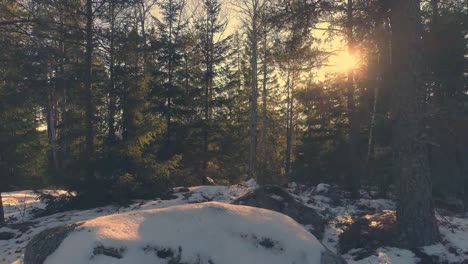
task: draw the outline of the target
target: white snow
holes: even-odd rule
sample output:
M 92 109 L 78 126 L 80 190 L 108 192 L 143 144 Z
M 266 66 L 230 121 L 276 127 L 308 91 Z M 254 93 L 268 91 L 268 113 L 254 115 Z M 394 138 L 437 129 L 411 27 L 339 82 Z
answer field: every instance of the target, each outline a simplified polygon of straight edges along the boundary
M 329 191 L 330 187 L 330 185 L 322 183 L 317 185 L 315 191 L 318 193 L 327 193 Z
M 366 258 L 356 261 L 352 260 L 352 259 L 345 255 L 346 260 L 350 264 L 370 264 L 368 263 L 377 264 L 414 264 L 419 263 L 419 258 L 416 257 L 413 252 L 408 250 L 390 247 L 386 248 L 378 248 L 376 254 Z
M 280 201 L 280 202 L 284 200 L 284 198 L 278 195 L 273 195 L 275 194 L 269 196 L 271 197 L 271 198 L 275 200 Z
M 246 181 L 244 185 L 247 187 L 252 188 L 258 187 L 257 186 L 257 181 L 256 183 L 255 179 L 248 179 L 250 180 Z
M 5 218 L 16 219 L 23 221 L 27 220 L 31 217 L 29 213 L 32 208 L 42 208 L 46 207 L 36 199 L 36 195 L 31 191 L 20 191 L 17 192 L 2 193 L 4 209 L 5 211 Z
M 200 202 L 213 201 L 228 203 L 257 187 L 255 180 L 251 180 L 234 186 L 201 186 L 188 188 L 174 188 L 176 199 L 164 200 L 137 201 L 129 207 L 107 206 L 90 210 L 69 211 L 31 220 L 31 208 L 45 208 L 44 204 L 36 200 L 35 194 L 31 191 L 3 193 L 3 199 L 10 226 L 0 228 L 0 232 L 13 232 L 16 238 L 9 240 L 0 240 L 0 264 L 22 263 L 24 249 L 29 241 L 37 234 L 45 229 L 77 222 L 86 222 L 85 226 L 90 224 L 92 238 L 115 246 L 128 245 L 125 255 L 137 254 L 140 258 L 151 257 L 150 263 L 167 263 L 154 261 L 154 253 L 143 255 L 138 248 L 144 247 L 140 242 L 167 242 L 168 247 L 171 242 L 160 237 L 166 231 L 147 227 L 153 217 L 151 212 L 163 209 L 165 215 L 181 213 L 172 210 L 178 206 L 189 204 L 189 208 L 196 208 Z M 320 187 L 291 186 L 287 189 L 295 199 L 316 210 L 327 222 L 321 242 L 332 251 L 337 252 L 339 236 L 356 218 L 384 211 L 393 212 L 395 205 L 393 201 L 385 199 L 375 199 L 373 195 L 367 192 L 357 201 L 346 199 L 347 195 L 343 194 L 336 205 L 336 197 L 332 200 L 326 193 L 332 188 L 335 195 L 342 193 L 336 186 L 321 184 Z M 437 215 L 443 242 L 422 249 L 426 254 L 436 256 L 444 263 L 462 263 L 468 260 L 468 214 L 450 217 Z M 354 249 L 343 256 L 351 263 L 418 263 L 419 261 L 411 251 L 397 248 L 383 247 L 369 257 L 355 261 L 350 253 L 360 249 Z M 243 225 L 238 226 L 234 220 L 243 215 L 228 218 L 219 217 L 217 221 L 203 220 L 199 224 L 201 230 L 205 230 L 206 236 L 214 235 L 210 230 L 223 233 L 222 238 L 227 240 L 227 230 L 231 230 L 234 235 Z M 267 234 L 281 243 L 285 242 L 281 230 L 271 229 L 265 230 L 262 226 L 254 228 L 251 234 Z M 87 251 L 89 259 L 84 263 L 128 263 L 128 262 L 100 255 L 92 258 L 92 252 Z M 213 239 L 190 235 L 184 237 L 186 245 L 196 245 L 194 249 L 203 250 L 202 244 Z M 252 249 L 260 237 L 246 236 L 242 238 L 233 235 L 226 241 L 244 240 L 244 247 Z M 223 248 L 218 246 L 220 239 L 209 242 L 212 247 L 210 254 Z M 266 253 L 279 254 L 281 247 L 276 245 Z M 180 219 L 193 227 L 198 218 L 189 219 Z M 188 258 L 195 252 L 188 249 L 181 254 Z M 211 217 L 215 212 L 197 213 L 197 214 Z M 13 225 L 26 225 L 26 230 L 20 230 Z M 106 219 L 112 219 L 114 225 L 103 223 Z M 111 226 L 120 232 L 109 232 Z M 141 231 L 130 231 L 130 229 L 140 227 Z M 137 243 L 136 235 L 144 239 Z M 314 229 L 310 226 L 304 226 L 305 230 Z M 82 247 L 77 245 L 74 250 L 78 251 Z M 89 250 L 90 245 L 84 244 L 85 249 Z M 137 217 L 124 219 L 129 215 Z M 99 234 L 97 230 L 108 231 Z M 256 250 L 264 250 L 260 245 Z M 77 232 L 78 239 L 82 232 Z M 233 259 L 239 259 L 237 254 Z M 323 190 L 326 185 L 327 192 Z M 117 238 L 122 238 L 123 243 Z M 319 193 L 317 189 L 324 191 Z M 148 263 L 144 261 L 136 263 Z
M 216 202 L 192 204 L 159 209 L 148 210 L 118 214 L 102 217 L 87 222 L 76 231 L 68 236 L 55 253 L 47 259 L 46 264 L 113 263 L 167 263 L 168 260 L 157 257 L 156 252 L 149 252 L 144 248 L 172 249 L 175 253 L 181 248 L 181 261 L 191 263 L 220 263 L 227 264 L 250 263 L 267 263 L 276 264 L 293 263 L 300 264 L 319 263 L 324 248 L 311 234 L 289 217 L 275 212 L 257 208 L 233 205 Z M 98 244 L 107 248 L 124 249 L 123 258 L 119 259 L 93 255 L 93 250 Z M 267 246 L 262 246 L 262 241 L 274 242 Z
M 358 206 L 362 206 L 365 207 L 379 211 L 384 210 L 393 210 L 397 207 L 396 206 L 395 202 L 391 201 L 387 199 L 360 199 L 358 202 Z

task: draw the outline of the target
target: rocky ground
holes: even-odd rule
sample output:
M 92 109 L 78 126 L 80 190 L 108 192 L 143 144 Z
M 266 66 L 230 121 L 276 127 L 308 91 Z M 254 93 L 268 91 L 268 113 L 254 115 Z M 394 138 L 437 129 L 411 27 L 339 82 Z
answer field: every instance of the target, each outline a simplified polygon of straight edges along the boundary
M 8 223 L 6 227 L 0 228 L 0 263 L 23 263 L 26 246 L 34 236 L 47 229 L 95 219 L 102 216 L 120 214 L 139 211 L 212 201 L 259 207 L 283 213 L 294 219 L 318 238 L 328 249 L 341 255 L 350 263 L 468 263 L 468 214 L 453 214 L 446 210 L 437 210 L 445 213 L 437 215 L 443 239 L 440 244 L 412 250 L 401 249 L 395 236 L 394 224 L 395 220 L 395 203 L 391 200 L 379 198 L 374 192 L 361 190 L 360 199 L 351 199 L 350 194 L 334 186 L 323 184 L 315 186 L 305 186 L 290 184 L 288 188 L 268 187 L 258 188 L 253 180 L 235 186 L 204 186 L 174 189 L 174 198 L 170 200 L 137 201 L 124 207 L 114 205 L 82 211 L 67 211 L 34 219 L 32 212 L 46 206 L 30 191 L 14 192 L 4 194 L 4 201 Z

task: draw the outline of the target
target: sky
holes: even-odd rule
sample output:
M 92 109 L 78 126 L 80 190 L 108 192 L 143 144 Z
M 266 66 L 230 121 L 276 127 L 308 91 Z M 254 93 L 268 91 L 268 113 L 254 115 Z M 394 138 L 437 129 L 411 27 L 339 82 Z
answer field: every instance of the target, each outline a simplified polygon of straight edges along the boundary
M 331 51 L 336 51 L 336 54 L 329 57 L 329 60 L 324 63 L 327 65 L 316 69 L 316 78 L 318 81 L 322 81 L 326 79 L 328 75 L 332 75 L 345 73 L 350 69 L 356 67 L 359 63 L 357 56 L 351 56 L 346 51 L 346 43 L 342 37 L 336 36 L 330 38 L 326 31 L 322 30 L 314 30 L 310 33 L 321 41 L 318 47 L 322 50 L 330 52 Z M 242 31 L 242 26 L 239 19 L 239 12 L 237 12 L 236 8 L 231 2 L 239 0 L 220 0 L 222 4 L 222 10 L 220 16 L 220 20 L 225 20 L 228 22 L 224 34 L 229 35 L 234 33 L 238 30 Z M 196 13 L 197 9 L 200 8 L 200 0 L 187 0 L 186 13 L 187 16 L 191 16 L 191 14 Z M 317 28 L 326 28 L 329 26 L 325 23 L 320 23 Z M 153 12 L 156 17 L 159 17 L 157 7 Z

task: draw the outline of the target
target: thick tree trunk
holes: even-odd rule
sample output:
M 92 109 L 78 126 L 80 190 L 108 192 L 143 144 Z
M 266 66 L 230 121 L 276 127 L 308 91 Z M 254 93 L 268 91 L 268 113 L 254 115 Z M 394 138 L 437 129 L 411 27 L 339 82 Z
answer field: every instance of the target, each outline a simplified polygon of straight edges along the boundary
M 424 116 L 425 106 L 424 95 L 423 69 L 421 53 L 421 38 L 422 28 L 421 23 L 420 0 L 393 0 L 391 13 L 393 53 L 393 64 L 395 76 L 395 92 L 394 96 L 395 102 L 394 116 L 396 123 L 394 134 L 395 138 L 394 145 L 397 160 L 399 192 L 397 207 L 397 222 L 403 245 L 410 248 L 420 247 L 436 243 L 440 238 L 433 207 L 431 179 L 428 161 L 428 151 L 424 133 Z
M 85 100 L 85 107 L 86 129 L 86 150 L 88 159 L 91 159 L 94 153 L 94 130 L 93 126 L 94 120 L 94 113 L 92 97 L 92 66 L 93 44 L 93 19 L 92 0 L 86 0 L 86 44 L 84 78 Z
M 2 194 L 0 191 L 0 227 L 4 225 L 5 223 L 4 211 L 2 198 Z
M 348 113 L 349 123 L 349 147 L 348 152 L 349 172 L 348 179 L 350 187 L 354 194 L 357 194 L 360 186 L 360 180 L 359 137 L 359 126 L 355 100 L 355 93 L 354 70 L 350 69 L 347 75 L 347 89 L 348 87 L 347 96 Z M 351 55 L 354 51 L 353 24 L 353 0 L 348 0 L 347 5 L 347 31 L 348 51 Z

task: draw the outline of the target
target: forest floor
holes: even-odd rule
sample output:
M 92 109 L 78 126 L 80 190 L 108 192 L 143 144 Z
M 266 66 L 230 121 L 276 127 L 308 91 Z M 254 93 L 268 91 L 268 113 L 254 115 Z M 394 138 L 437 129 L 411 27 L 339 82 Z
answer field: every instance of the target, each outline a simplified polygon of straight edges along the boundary
M 430 263 L 468 263 L 468 214 L 455 214 L 443 209 L 444 215 L 437 213 L 442 239 L 442 243 L 410 251 L 398 247 L 398 242 L 394 238 L 395 204 L 392 200 L 379 198 L 371 191 L 360 191 L 360 199 L 351 199 L 349 193 L 329 184 L 320 184 L 316 186 L 301 186 L 294 184 L 290 184 L 288 190 L 296 199 L 305 205 L 316 210 L 325 220 L 326 224 L 323 236 L 319 238 L 324 245 L 334 252 L 340 253 L 349 263 L 391 263 L 395 264 Z M 91 220 L 103 216 L 196 203 L 211 201 L 229 203 L 256 188 L 255 182 L 252 180 L 233 186 L 203 186 L 188 188 L 175 188 L 175 198 L 171 200 L 161 200 L 137 201 L 125 207 L 113 205 L 87 210 L 80 211 L 76 210 L 63 212 L 34 219 L 32 212 L 38 208 L 44 208 L 45 204 L 37 200 L 35 194 L 31 191 L 12 192 L 3 194 L 3 201 L 8 221 L 7 227 L 0 228 L 0 263 L 22 263 L 26 245 L 37 234 L 46 229 L 73 223 Z M 305 225 L 306 230 L 311 228 Z

